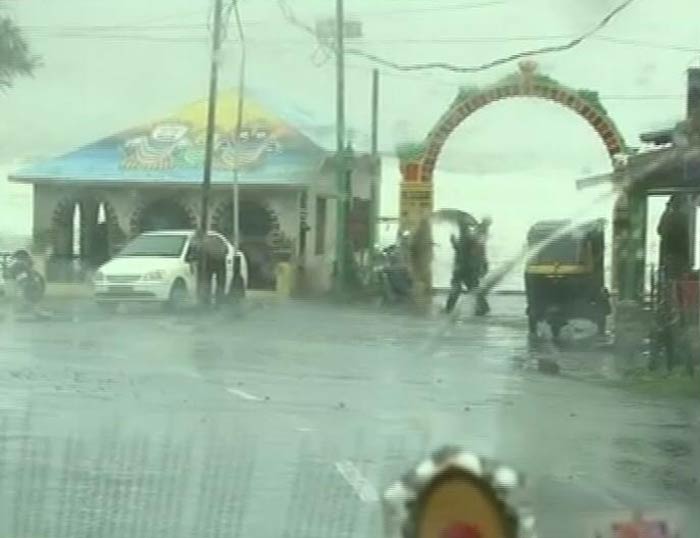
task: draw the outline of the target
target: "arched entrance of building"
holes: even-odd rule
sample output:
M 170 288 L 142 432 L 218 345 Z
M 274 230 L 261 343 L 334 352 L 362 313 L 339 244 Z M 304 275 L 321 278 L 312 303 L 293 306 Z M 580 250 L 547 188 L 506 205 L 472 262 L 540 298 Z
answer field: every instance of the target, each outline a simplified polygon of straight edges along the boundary
M 275 289 L 275 240 L 281 233 L 276 213 L 260 201 L 249 199 L 240 201 L 239 205 L 240 247 L 246 255 L 248 261 L 249 279 L 249 287 L 256 289 Z M 229 237 L 233 237 L 233 204 L 230 200 L 220 204 L 214 213 L 212 220 L 212 228 Z
M 197 220 L 187 207 L 174 198 L 160 198 L 152 201 L 144 205 L 135 212 L 131 220 L 131 231 L 133 235 L 149 231 L 162 230 L 187 229 L 194 229 L 197 224 Z
M 433 176 L 438 158 L 448 138 L 461 123 L 478 110 L 502 99 L 528 97 L 542 99 L 557 103 L 574 112 L 591 126 L 604 144 L 614 169 L 620 171 L 616 177 L 622 188 L 623 168 L 627 149 L 622 136 L 598 99 L 597 92 L 569 88 L 546 76 L 538 73 L 536 64 L 531 61 L 521 62 L 519 71 L 488 87 L 462 89 L 422 143 L 405 145 L 399 148 L 398 154 L 402 177 L 400 201 L 400 225 L 402 229 L 416 230 L 433 212 Z M 629 281 L 631 272 L 620 267 L 623 260 L 633 256 L 625 256 L 624 252 L 637 252 L 636 243 L 644 244 L 644 204 L 621 193 L 616 203 L 613 219 L 613 287 L 620 292 L 621 298 L 634 293 L 634 285 L 622 286 L 620 280 L 623 273 Z M 422 287 L 425 291 L 433 286 L 430 267 L 414 268 Z M 631 229 L 642 230 L 641 234 L 630 233 Z M 643 261 L 634 267 L 640 266 L 643 279 Z
M 96 268 L 107 261 L 123 243 L 124 234 L 119 226 L 115 212 L 111 204 L 101 197 L 89 194 L 82 194 L 75 196 L 69 196 L 59 201 L 54 211 L 51 226 L 51 254 L 47 264 L 47 277 L 48 281 L 70 282 L 82 279 L 86 271 Z

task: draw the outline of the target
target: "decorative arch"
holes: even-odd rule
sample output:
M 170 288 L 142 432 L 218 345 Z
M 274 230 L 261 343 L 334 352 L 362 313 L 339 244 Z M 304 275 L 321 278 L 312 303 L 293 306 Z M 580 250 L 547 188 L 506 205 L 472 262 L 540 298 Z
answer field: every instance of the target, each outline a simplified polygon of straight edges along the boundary
M 191 207 L 176 197 L 159 197 L 140 202 L 133 212 L 130 219 L 130 231 L 133 237 L 145 231 L 156 229 L 192 229 L 197 227 L 198 223 L 198 218 Z M 162 223 L 158 224 L 152 221 L 160 219 Z
M 545 75 L 537 73 L 537 64 L 530 60 L 519 63 L 519 71 L 490 86 L 462 88 L 446 111 L 421 143 L 400 145 L 397 151 L 402 178 L 400 208 L 400 227 L 420 230 L 423 223 L 433 213 L 433 175 L 437 161 L 444 144 L 456 127 L 476 111 L 492 103 L 506 98 L 533 97 L 557 103 L 573 111 L 587 122 L 595 131 L 605 146 L 614 171 L 622 172 L 626 166 L 628 150 L 621 133 L 600 102 L 596 91 L 572 89 Z M 619 267 L 625 258 L 625 253 L 634 251 L 634 241 L 625 238 L 622 231 L 626 225 L 630 225 L 630 215 L 634 211 L 627 205 L 624 191 L 616 201 L 613 218 L 613 239 L 612 282 L 614 290 L 622 289 L 625 277 Z M 428 258 L 413 268 L 420 281 L 420 285 L 427 290 L 431 286 L 430 263 Z M 614 179 L 622 183 L 626 174 L 616 173 Z
M 620 156 L 625 153 L 626 147 L 622 135 L 599 100 L 597 92 L 586 90 L 576 90 L 563 85 L 551 78 L 537 73 L 537 65 L 531 61 L 521 62 L 519 72 L 506 78 L 491 86 L 483 88 L 462 88 L 453 102 L 431 130 L 422 144 L 410 145 L 400 148 L 399 155 L 405 180 L 431 183 L 437 160 L 446 141 L 457 126 L 476 111 L 490 104 L 507 98 L 526 97 L 534 97 L 557 103 L 573 111 L 585 120 L 596 132 L 604 144 L 615 168 Z M 406 166 L 413 164 L 419 167 Z M 412 175 L 410 169 L 416 171 Z

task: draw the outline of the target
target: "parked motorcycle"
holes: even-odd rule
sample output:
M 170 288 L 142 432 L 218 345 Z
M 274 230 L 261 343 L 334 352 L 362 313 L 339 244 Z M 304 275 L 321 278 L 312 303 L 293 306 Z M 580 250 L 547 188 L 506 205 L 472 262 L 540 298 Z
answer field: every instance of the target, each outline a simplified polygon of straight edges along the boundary
M 411 292 L 413 284 L 409 269 L 403 260 L 399 249 L 397 245 L 392 245 L 381 250 L 375 265 L 375 277 L 378 283 L 382 304 L 387 305 L 394 305 L 408 303 L 411 299 Z
M 34 263 L 30 254 L 24 248 L 16 251 L 11 255 L 6 257 L 3 266 L 3 276 L 5 281 L 13 285 L 15 298 L 24 306 L 34 306 L 42 300 L 45 294 L 46 286 L 44 278 L 34 267 Z

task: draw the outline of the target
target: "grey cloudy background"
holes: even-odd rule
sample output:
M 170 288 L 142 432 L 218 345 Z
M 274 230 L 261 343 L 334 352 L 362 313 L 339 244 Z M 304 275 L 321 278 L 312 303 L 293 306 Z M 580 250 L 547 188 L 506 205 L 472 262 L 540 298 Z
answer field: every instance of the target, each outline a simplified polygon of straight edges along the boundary
M 7 7 L 26 30 L 27 37 L 44 64 L 33 79 L 21 80 L 0 99 L 0 162 L 6 171 L 22 160 L 57 154 L 166 113 L 180 105 L 206 96 L 209 45 L 207 25 L 212 0 L 10 0 Z M 569 212 L 590 200 L 590 194 L 576 194 L 572 180 L 581 175 L 605 171 L 610 167 L 603 146 L 586 122 L 554 104 L 515 98 L 481 110 L 459 127 L 445 148 L 436 180 L 438 205 L 451 204 L 495 216 L 503 241 L 521 230 L 531 219 Z M 700 7 L 695 0 L 637 0 L 605 29 L 575 49 L 538 58 L 541 71 L 572 87 L 600 91 L 602 101 L 630 143 L 636 143 L 639 132 L 671 124 L 685 114 L 685 70 L 700 60 Z M 353 45 L 396 61 L 409 63 L 437 60 L 470 65 L 528 48 L 560 43 L 590 28 L 619 2 L 611 0 L 346 0 L 347 16 L 363 21 L 364 37 Z M 312 38 L 283 18 L 276 0 L 241 0 L 240 5 L 249 43 L 248 81 L 253 86 L 278 93 L 280 98 L 311 112 L 323 123 L 334 123 L 334 63 L 326 60 Z M 380 139 L 383 150 L 392 151 L 398 141 L 418 140 L 429 130 L 462 84 L 488 84 L 518 68 L 513 64 L 474 75 L 460 75 L 437 71 L 401 73 L 382 68 Z M 371 63 L 351 56 L 348 60 L 348 119 L 359 147 L 368 139 Z M 0 222 L 0 227 L 29 228 L 27 188 L 3 185 L 3 191 L 16 201 Z M 332 0 L 287 0 L 298 18 L 309 23 L 334 14 Z M 393 160 L 384 160 L 384 214 L 395 214 L 397 172 Z M 235 86 L 238 62 L 236 34 L 231 30 L 222 71 L 222 86 Z M 607 215 L 607 206 L 601 204 L 597 212 Z
M 181 103 L 202 97 L 206 89 L 208 44 L 207 25 L 211 0 L 13 0 L 9 5 L 44 64 L 33 80 L 22 80 L 0 100 L 4 158 L 58 152 L 166 112 Z M 463 64 L 474 64 L 525 48 L 560 42 L 590 27 L 618 2 L 611 0 L 467 0 L 346 0 L 347 13 L 363 22 L 365 37 L 356 44 L 369 51 L 403 62 L 442 60 Z M 628 138 L 633 139 L 639 131 L 667 123 L 684 114 L 684 70 L 700 57 L 700 9 L 694 0 L 638 0 L 595 38 L 570 51 L 540 57 L 541 70 L 567 84 L 601 91 L 603 101 Z M 312 38 L 286 22 L 274 0 L 241 0 L 241 8 L 250 44 L 248 79 L 252 85 L 279 91 L 281 96 L 317 114 L 329 123 L 333 121 L 333 61 L 315 67 L 312 60 L 316 46 Z M 483 111 L 460 129 L 469 153 L 490 152 L 505 144 L 514 166 L 523 166 L 522 155 L 540 152 L 532 161 L 551 154 L 531 136 L 559 142 L 556 153 L 597 157 L 598 142 L 575 117 L 555 107 L 514 101 Z M 516 68 L 514 64 L 475 75 L 385 72 L 382 82 L 382 143 L 391 150 L 397 139 L 424 135 L 460 84 L 486 84 Z M 369 62 L 351 57 L 348 75 L 348 114 L 354 130 L 368 131 Z M 299 19 L 310 22 L 333 13 L 332 0 L 288 0 Z M 236 43 L 232 34 L 223 70 L 223 84 L 234 85 L 237 64 Z M 635 45 L 612 43 L 607 38 L 645 42 Z

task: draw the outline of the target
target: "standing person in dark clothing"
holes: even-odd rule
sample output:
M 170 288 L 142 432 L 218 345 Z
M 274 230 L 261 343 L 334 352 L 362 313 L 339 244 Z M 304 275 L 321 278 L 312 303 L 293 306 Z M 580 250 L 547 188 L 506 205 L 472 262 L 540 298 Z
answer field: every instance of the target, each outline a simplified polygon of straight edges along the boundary
M 208 235 L 205 239 L 204 244 L 203 255 L 206 256 L 206 299 L 208 303 L 211 299 L 211 287 L 212 277 L 215 277 L 216 281 L 215 300 L 217 305 L 221 305 L 225 297 L 226 285 L 226 258 L 228 253 L 226 243 L 219 237 L 215 235 Z
M 489 268 L 486 246 L 490 228 L 492 221 L 489 216 L 483 218 L 477 227 L 476 234 L 476 247 L 477 271 L 479 283 L 485 277 L 488 272 Z M 486 299 L 486 295 L 487 291 L 478 287 L 477 292 L 476 316 L 482 316 L 490 313 L 490 307 Z
M 690 258 L 690 234 L 688 214 L 685 210 L 682 195 L 672 195 L 658 225 L 657 232 L 660 237 L 660 266 L 663 276 L 669 280 L 674 280 L 690 270 L 691 263 Z
M 486 301 L 484 293 L 478 290 L 480 278 L 485 275 L 488 268 L 485 255 L 485 239 L 490 221 L 485 220 L 476 232 L 471 231 L 466 224 L 460 226 L 459 236 L 451 235 L 451 241 L 454 251 L 454 264 L 451 282 L 451 289 L 445 309 L 449 313 L 453 311 L 459 297 L 463 291 L 463 286 L 466 286 L 468 292 L 477 291 L 476 315 L 482 316 L 488 313 L 490 309 Z
M 660 237 L 659 262 L 659 284 L 656 326 L 653 340 L 658 344 L 657 353 L 664 349 L 669 372 L 675 366 L 677 359 L 677 328 L 679 321 L 679 313 L 677 309 L 677 300 L 675 282 L 691 269 L 690 250 L 690 237 L 689 216 L 684 203 L 683 195 L 676 194 L 671 196 L 658 224 L 657 231 Z

